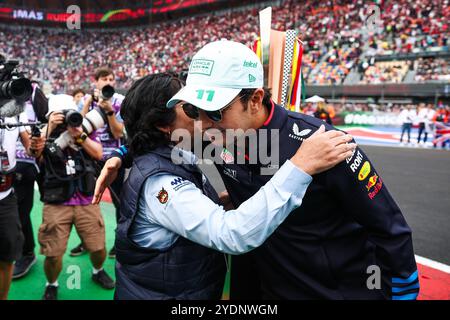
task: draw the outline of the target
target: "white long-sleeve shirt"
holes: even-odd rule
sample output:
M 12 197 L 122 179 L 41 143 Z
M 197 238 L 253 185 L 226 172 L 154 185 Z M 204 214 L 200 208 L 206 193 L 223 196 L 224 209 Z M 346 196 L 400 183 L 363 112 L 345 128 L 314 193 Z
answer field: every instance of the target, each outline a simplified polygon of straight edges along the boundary
M 163 250 L 169 247 L 181 236 L 199 244 L 223 252 L 231 254 L 238 254 L 247 252 L 261 245 L 285 219 L 289 213 L 301 205 L 304 194 L 313 178 L 302 171 L 288 160 L 271 179 L 268 183 L 264 186 L 252 197 L 243 203 L 235 210 L 225 211 L 222 206 L 215 203 L 206 196 L 191 182 L 170 174 L 161 174 L 148 178 L 141 192 L 136 219 L 131 229 L 131 237 L 139 246 Z
M 412 124 L 416 119 L 417 115 L 415 111 L 413 110 L 411 110 L 403 109 L 399 115 L 399 122 L 402 123 L 410 123 Z

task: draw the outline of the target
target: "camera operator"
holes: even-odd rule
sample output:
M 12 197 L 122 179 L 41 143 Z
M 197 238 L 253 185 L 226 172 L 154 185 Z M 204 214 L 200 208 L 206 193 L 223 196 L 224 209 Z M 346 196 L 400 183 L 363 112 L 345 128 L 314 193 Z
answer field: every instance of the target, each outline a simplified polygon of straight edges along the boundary
M 13 279 L 17 279 L 25 276 L 36 262 L 34 233 L 30 216 L 33 207 L 34 197 L 34 186 L 39 170 L 35 157 L 28 154 L 21 141 L 17 141 L 16 148 L 16 152 L 17 164 L 15 172 L 14 188 L 18 202 L 18 209 L 24 240 L 21 257 L 15 263 L 13 275 Z M 30 100 L 26 102 L 24 112 L 27 122 L 32 123 L 39 121 L 46 121 L 45 116 L 48 110 L 48 100 L 40 89 L 37 82 L 32 83 L 33 88 L 33 92 Z M 31 135 L 39 135 L 39 128 L 26 127 Z
M 24 147 L 28 154 L 31 155 L 30 147 L 37 152 L 43 148 L 43 144 L 40 138 L 33 138 L 33 143 L 31 144 L 30 138 L 23 127 L 17 127 L 13 128 L 1 128 L 0 131 L 0 300 L 6 300 L 12 277 L 14 265 L 13 262 L 21 256 L 24 238 L 19 217 L 17 199 L 16 195 L 12 187 L 14 178 L 14 173 L 16 165 L 16 142 L 19 136 Z M 4 124 L 17 124 L 17 117 L 0 118 L 0 121 Z M 20 122 L 26 122 L 26 118 L 24 114 L 20 114 Z
M 6 60 L 4 56 L 0 54 L 0 175 L 0 300 L 6 300 L 11 282 L 14 264 L 14 261 L 19 258 L 22 250 L 23 238 L 19 216 L 16 196 L 12 187 L 14 178 L 14 174 L 16 163 L 16 142 L 20 134 L 21 139 L 25 149 L 30 155 L 32 147 L 35 155 L 38 155 L 42 149 L 43 145 L 41 138 L 33 138 L 31 142 L 28 135 L 18 122 L 26 119 L 25 115 L 22 113 L 25 101 L 30 99 L 32 92 L 32 86 L 30 81 L 18 70 L 19 62 L 16 60 Z
M 103 148 L 103 155 L 99 164 L 102 168 L 106 160 L 114 150 L 122 145 L 123 132 L 124 128 L 123 121 L 120 115 L 120 109 L 124 96 L 114 91 L 115 79 L 114 73 L 112 69 L 103 66 L 95 71 L 94 80 L 94 91 L 93 95 L 87 95 L 81 113 L 84 115 L 88 113 L 90 109 L 97 107 L 106 115 L 107 121 L 106 126 L 97 130 L 98 136 Z M 112 200 L 116 210 L 116 220 L 118 223 L 120 212 L 120 207 L 119 200 L 124 178 L 124 169 L 120 169 L 117 180 L 110 186 L 113 192 Z M 82 243 L 71 250 L 70 256 L 77 256 L 84 253 L 84 248 Z M 109 258 L 115 258 L 115 249 L 113 246 L 109 253 Z
M 71 95 L 56 95 L 49 98 L 48 125 L 44 130 L 47 140 L 40 166 L 41 170 L 40 188 L 41 194 L 41 200 L 44 204 L 43 213 L 43 222 L 39 229 L 38 239 L 41 246 L 41 253 L 45 256 L 44 269 L 48 281 L 43 298 L 45 300 L 53 300 L 57 299 L 58 284 L 57 280 L 62 268 L 62 261 L 66 248 L 72 225 L 74 225 L 86 249 L 89 253 L 93 268 L 92 280 L 105 289 L 114 289 L 115 283 L 103 269 L 103 264 L 106 258 L 104 222 L 98 205 L 91 204 L 95 181 L 95 172 L 94 161 L 102 159 L 102 145 L 98 142 L 96 130 L 87 135 L 81 125 L 83 118 L 76 110 L 76 106 Z M 68 146 L 62 149 L 59 138 L 68 136 L 69 141 Z

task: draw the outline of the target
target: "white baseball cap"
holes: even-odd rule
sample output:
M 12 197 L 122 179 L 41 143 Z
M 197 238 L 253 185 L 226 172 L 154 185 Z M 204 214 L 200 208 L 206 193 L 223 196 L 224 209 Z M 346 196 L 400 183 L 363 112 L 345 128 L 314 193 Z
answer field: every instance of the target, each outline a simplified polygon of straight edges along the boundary
M 47 119 L 51 113 L 57 111 L 67 110 L 70 109 L 77 110 L 77 108 L 72 96 L 71 95 L 63 94 L 57 94 L 59 95 L 54 95 L 50 96 L 48 103 L 48 111 L 46 115 Z
M 183 101 L 190 103 L 195 106 L 206 111 L 213 111 L 220 110 L 228 104 L 240 93 L 242 89 L 263 88 L 263 67 L 257 55 L 249 48 L 243 44 L 237 42 L 225 40 L 221 40 L 207 44 L 195 54 L 190 65 L 185 87 L 184 87 L 173 97 L 167 103 L 168 108 L 174 107 L 178 102 Z

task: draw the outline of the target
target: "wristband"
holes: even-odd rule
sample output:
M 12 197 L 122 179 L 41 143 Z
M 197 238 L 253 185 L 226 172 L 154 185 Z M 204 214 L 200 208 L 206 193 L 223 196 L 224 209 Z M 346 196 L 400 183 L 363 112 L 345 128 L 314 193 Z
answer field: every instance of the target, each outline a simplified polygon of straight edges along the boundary
M 75 139 L 76 144 L 81 145 L 83 143 L 84 143 L 88 136 L 84 131 L 77 139 Z

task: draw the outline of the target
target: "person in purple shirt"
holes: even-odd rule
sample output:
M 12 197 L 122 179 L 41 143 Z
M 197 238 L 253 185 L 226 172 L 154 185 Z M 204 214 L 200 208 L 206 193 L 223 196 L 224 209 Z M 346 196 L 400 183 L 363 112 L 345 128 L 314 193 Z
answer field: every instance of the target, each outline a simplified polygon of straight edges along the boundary
M 95 89 L 92 95 L 86 95 L 81 112 L 84 115 L 94 108 L 99 108 L 106 116 L 108 122 L 106 126 L 97 130 L 98 137 L 103 148 L 103 153 L 102 158 L 99 162 L 100 167 L 103 168 L 105 162 L 113 151 L 122 145 L 122 141 L 124 129 L 123 121 L 120 115 L 120 109 L 124 96 L 120 94 L 116 93 L 109 99 L 101 99 L 101 90 L 107 85 L 114 87 L 115 83 L 115 76 L 113 70 L 107 67 L 101 67 L 95 71 L 93 84 Z M 119 221 L 120 209 L 119 199 L 124 178 L 124 168 L 118 174 L 118 179 L 111 186 L 113 193 L 112 198 L 116 211 L 116 221 Z M 70 251 L 70 256 L 78 256 L 86 252 L 83 244 L 80 244 Z M 115 258 L 115 249 L 113 246 L 109 253 L 109 258 Z
M 95 168 L 94 161 L 102 159 L 102 146 L 98 138 L 98 132 L 94 131 L 89 135 L 83 132 L 82 126 L 74 127 L 67 124 L 65 113 L 69 110 L 76 110 L 76 106 L 71 95 L 56 95 L 49 98 L 48 124 L 43 130 L 47 143 L 42 157 L 39 162 L 41 171 L 40 186 L 41 200 L 44 204 L 43 211 L 43 221 L 39 229 L 38 239 L 41 247 L 39 252 L 45 256 L 44 269 L 47 279 L 47 283 L 43 300 L 57 300 L 58 284 L 57 280 L 62 268 L 62 262 L 72 227 L 74 226 L 83 243 L 83 245 L 90 254 L 90 259 L 93 265 L 92 280 L 105 289 L 113 289 L 116 285 L 109 275 L 103 270 L 103 264 L 106 258 L 105 239 L 105 225 L 98 205 L 92 205 L 93 191 L 93 183 L 95 183 Z M 63 135 L 69 138 L 68 146 L 64 148 L 58 140 Z

